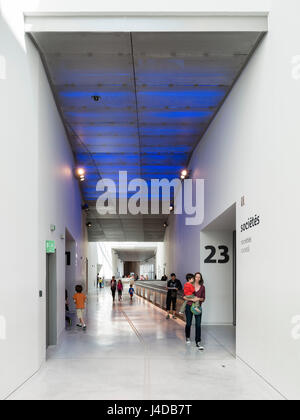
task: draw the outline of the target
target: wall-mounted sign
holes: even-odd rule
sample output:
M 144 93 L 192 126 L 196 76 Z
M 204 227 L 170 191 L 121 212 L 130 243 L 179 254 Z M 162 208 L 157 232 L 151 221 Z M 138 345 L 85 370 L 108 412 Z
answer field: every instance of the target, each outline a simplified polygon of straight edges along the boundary
M 55 245 L 55 241 L 48 241 L 47 239 L 46 244 L 46 253 L 49 254 L 54 254 L 56 250 Z
M 248 230 L 253 228 L 257 226 L 261 223 L 261 220 L 259 215 L 255 215 L 254 217 L 249 217 L 247 222 L 243 223 L 241 226 L 241 233 Z
M 208 251 L 210 251 L 210 253 L 204 261 L 204 263 L 209 264 L 227 264 L 230 260 L 229 252 L 229 248 L 226 246 L 218 246 L 219 252 L 220 250 L 220 256 L 223 258 L 218 259 L 218 260 L 214 258 L 217 253 L 217 250 L 215 246 L 211 246 L 209 245 L 204 248 Z

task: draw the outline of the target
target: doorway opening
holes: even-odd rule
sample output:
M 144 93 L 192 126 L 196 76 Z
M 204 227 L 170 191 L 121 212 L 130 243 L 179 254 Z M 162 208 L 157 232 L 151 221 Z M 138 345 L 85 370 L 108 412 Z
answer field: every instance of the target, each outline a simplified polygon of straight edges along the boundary
M 72 324 L 74 316 L 74 306 L 73 302 L 71 298 L 73 296 L 75 287 L 74 280 L 76 277 L 75 257 L 76 253 L 76 243 L 74 239 L 67 229 L 65 232 L 65 297 L 66 301 L 65 308 L 65 312 L 66 328 L 70 327 Z
M 57 285 L 56 262 L 56 253 L 51 254 L 47 254 L 46 257 L 46 349 L 50 346 L 55 346 L 57 343 Z
M 203 321 L 207 326 L 210 334 L 233 354 L 236 355 L 236 326 L 237 322 L 236 311 L 236 287 L 237 283 L 236 268 L 236 205 L 234 204 L 201 231 L 200 246 L 201 268 L 209 298 L 205 305 Z
M 133 275 L 141 276 L 140 275 L 140 262 L 136 261 L 125 261 L 124 264 L 124 273 L 126 277 Z

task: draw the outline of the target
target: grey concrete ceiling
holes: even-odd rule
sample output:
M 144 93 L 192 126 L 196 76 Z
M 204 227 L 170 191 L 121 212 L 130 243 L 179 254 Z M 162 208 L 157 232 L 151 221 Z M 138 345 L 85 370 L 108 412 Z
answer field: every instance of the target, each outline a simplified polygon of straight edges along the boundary
M 157 249 L 153 247 L 146 248 L 148 247 L 140 248 L 137 247 L 133 249 L 119 248 L 114 248 L 113 251 L 116 252 L 121 260 L 125 262 L 144 262 L 154 257 L 156 254 Z
M 149 183 L 154 178 L 175 178 L 188 163 L 191 155 L 244 67 L 263 34 L 255 32 L 228 33 L 36 33 L 32 34 L 43 58 L 77 163 L 87 169 L 87 178 L 82 188 L 84 200 L 90 205 L 89 217 L 92 224 L 88 234 L 91 241 L 162 241 L 164 237 L 164 225 L 167 215 L 134 217 L 114 216 L 100 217 L 94 208 L 97 196 L 96 184 L 100 177 L 112 179 L 117 182 L 119 170 L 128 171 L 128 179 L 143 178 Z M 102 99 L 98 102 L 92 101 L 92 95 L 99 95 Z

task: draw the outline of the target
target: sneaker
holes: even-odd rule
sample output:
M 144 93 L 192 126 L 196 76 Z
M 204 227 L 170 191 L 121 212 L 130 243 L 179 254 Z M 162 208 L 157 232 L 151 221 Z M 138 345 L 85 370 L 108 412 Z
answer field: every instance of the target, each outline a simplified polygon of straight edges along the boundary
M 81 324 L 77 324 L 77 327 L 82 328 L 82 325 Z
M 167 321 L 168 320 L 170 319 L 170 315 L 168 314 L 166 317 Z
M 191 340 L 190 339 L 186 339 L 186 344 L 190 345 L 191 344 Z
M 84 327 L 83 325 L 83 330 L 85 331 L 87 329 L 86 324 Z
M 205 350 L 204 349 L 204 348 L 199 341 L 196 345 L 197 348 L 201 351 Z

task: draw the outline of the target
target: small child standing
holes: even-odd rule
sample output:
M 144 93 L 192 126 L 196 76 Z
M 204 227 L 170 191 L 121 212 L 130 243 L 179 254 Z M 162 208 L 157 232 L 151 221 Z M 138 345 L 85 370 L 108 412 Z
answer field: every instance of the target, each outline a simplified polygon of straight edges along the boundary
M 86 330 L 86 325 L 84 321 L 84 314 L 85 306 L 87 298 L 85 294 L 82 294 L 83 290 L 82 286 L 78 285 L 75 287 L 76 293 L 73 297 L 74 302 L 76 305 L 77 315 L 79 322 L 76 326 L 84 329 L 82 330 Z
M 131 301 L 133 301 L 134 291 L 135 293 L 133 286 L 130 286 L 129 291 L 129 293 Z
M 192 278 L 185 284 L 184 289 L 184 297 L 188 299 L 192 299 L 195 298 L 195 288 L 193 284 L 194 282 L 194 278 Z M 201 311 L 199 307 L 200 305 L 198 301 L 197 303 L 193 303 L 193 309 L 197 315 L 197 313 L 201 314 Z M 184 314 L 186 309 L 187 303 L 186 299 L 181 307 L 179 314 Z

